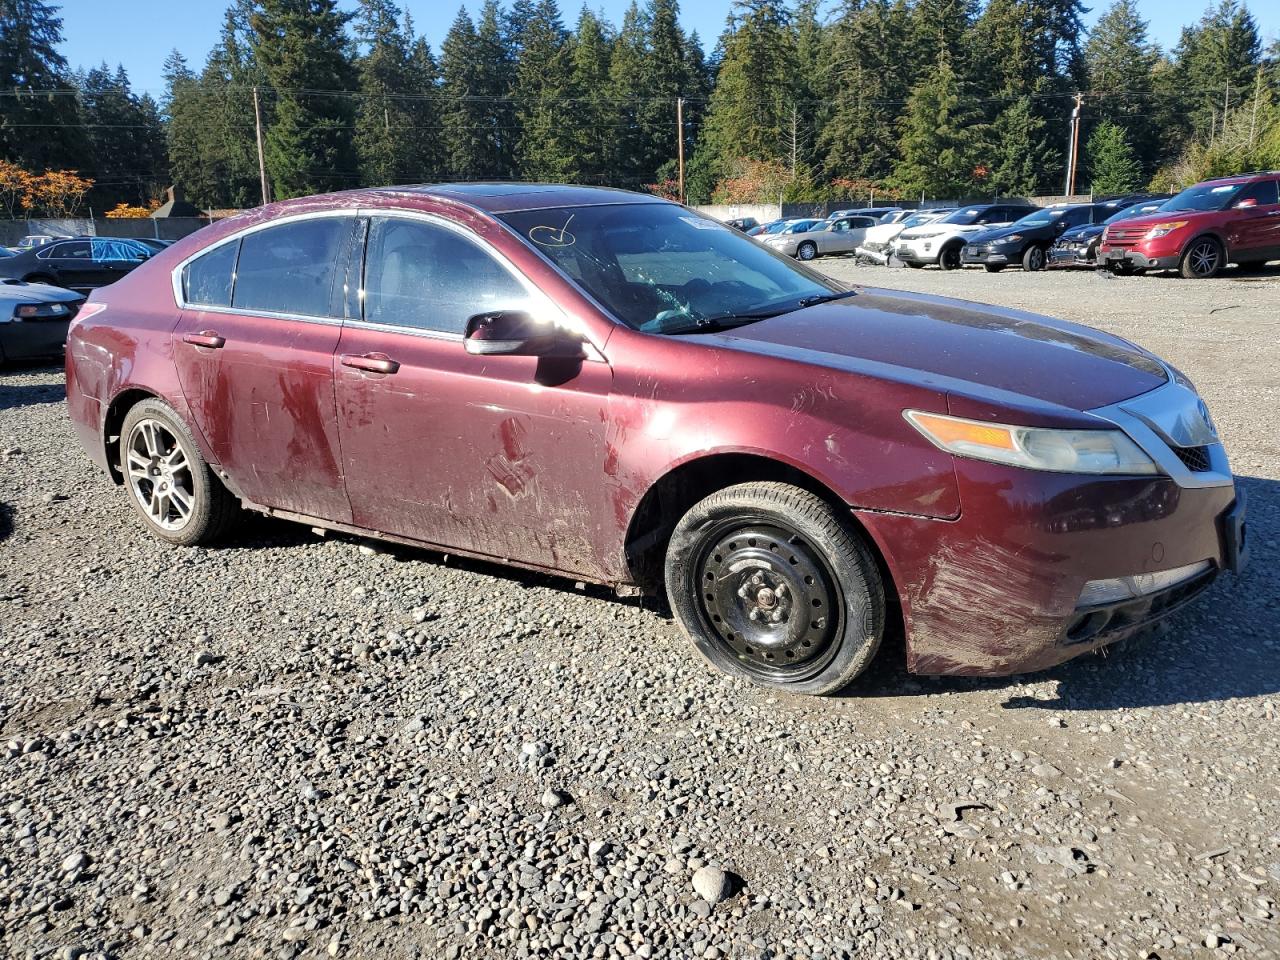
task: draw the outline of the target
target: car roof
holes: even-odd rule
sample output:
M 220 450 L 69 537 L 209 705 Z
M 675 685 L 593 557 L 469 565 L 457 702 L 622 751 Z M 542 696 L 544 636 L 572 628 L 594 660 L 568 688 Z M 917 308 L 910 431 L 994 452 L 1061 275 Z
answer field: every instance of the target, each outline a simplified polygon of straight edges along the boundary
M 452 200 L 491 214 L 564 207 L 630 203 L 663 203 L 670 202 L 649 194 L 612 188 L 543 183 L 493 182 L 468 182 L 419 185 L 408 187 L 376 188 L 369 193 L 390 195 L 410 193 Z

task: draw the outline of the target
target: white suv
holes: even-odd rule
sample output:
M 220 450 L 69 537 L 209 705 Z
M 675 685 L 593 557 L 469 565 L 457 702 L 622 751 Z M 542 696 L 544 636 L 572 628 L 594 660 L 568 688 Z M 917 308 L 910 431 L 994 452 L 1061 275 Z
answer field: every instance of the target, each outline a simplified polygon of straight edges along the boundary
M 893 252 L 895 240 L 903 231 L 937 221 L 953 212 L 955 208 L 937 208 L 910 212 L 904 217 L 893 222 L 880 223 L 866 232 L 866 236 L 856 251 L 858 255 L 875 261 L 881 264 L 886 264 Z
M 947 271 L 961 267 L 961 251 L 969 235 L 991 227 L 1010 224 L 1036 208 L 1027 203 L 1010 203 L 978 204 L 961 207 L 943 218 L 932 223 L 903 230 L 896 238 L 893 250 L 895 256 L 911 267 L 919 268 L 932 263 Z

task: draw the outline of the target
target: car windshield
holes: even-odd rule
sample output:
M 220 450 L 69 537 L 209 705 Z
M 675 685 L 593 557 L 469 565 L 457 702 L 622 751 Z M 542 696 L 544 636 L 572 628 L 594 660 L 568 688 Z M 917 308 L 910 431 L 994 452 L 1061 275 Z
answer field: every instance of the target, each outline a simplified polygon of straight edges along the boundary
M 654 203 L 591 206 L 515 212 L 500 217 L 524 240 L 630 327 L 647 332 L 674 334 L 719 330 L 788 312 L 810 304 L 848 294 L 844 288 L 813 273 L 715 221 L 706 219 L 681 206 Z
M 911 215 L 901 222 L 904 229 L 929 223 L 937 219 L 939 215 L 935 213 L 922 213 Z
M 1139 203 L 1126 208 L 1112 215 L 1103 222 L 1109 224 L 1119 221 L 1146 215 L 1162 209 L 1169 201 L 1151 203 Z
M 783 232 L 793 221 L 780 220 L 769 223 L 763 226 L 761 232 L 771 234 Z
M 1051 209 L 1043 209 L 1034 211 L 1014 222 L 1013 227 L 1035 227 L 1048 225 L 1063 216 L 1067 208 L 1053 208 Z
M 960 208 L 943 218 L 938 222 L 942 223 L 964 225 L 972 224 L 984 213 L 986 208 L 980 207 Z
M 1191 187 L 1176 195 L 1165 204 L 1161 209 L 1169 212 L 1182 211 L 1216 211 L 1226 209 L 1244 184 L 1215 184 L 1209 183 Z
M 785 234 L 808 232 L 819 227 L 817 226 L 825 221 L 811 220 L 801 220 L 803 221 L 794 222 L 785 227 L 781 232 Z

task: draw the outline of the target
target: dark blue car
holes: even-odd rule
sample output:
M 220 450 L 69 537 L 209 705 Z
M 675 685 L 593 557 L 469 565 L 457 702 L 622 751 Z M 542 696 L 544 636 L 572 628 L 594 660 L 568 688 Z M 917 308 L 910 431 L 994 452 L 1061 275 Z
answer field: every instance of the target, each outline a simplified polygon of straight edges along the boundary
M 1068 229 L 1060 236 L 1049 252 L 1048 267 L 1096 267 L 1098 244 L 1106 225 L 1125 219 L 1142 216 L 1155 212 L 1171 197 L 1167 193 L 1145 196 L 1124 206 L 1101 223 L 1091 223 Z

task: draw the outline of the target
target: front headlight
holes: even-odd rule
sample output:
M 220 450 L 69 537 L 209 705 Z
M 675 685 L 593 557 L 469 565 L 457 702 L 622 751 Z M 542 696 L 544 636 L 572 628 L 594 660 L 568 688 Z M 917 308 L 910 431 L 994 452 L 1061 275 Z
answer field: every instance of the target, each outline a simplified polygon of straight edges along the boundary
M 1024 237 L 1020 234 L 1014 234 L 994 241 L 994 245 L 999 245 L 1020 242 Z
M 983 422 L 907 409 L 903 415 L 934 445 L 954 455 L 1042 471 L 1090 474 L 1155 474 L 1159 471 L 1154 461 L 1120 430 L 1071 430 L 1031 427 Z
M 71 309 L 64 303 L 39 303 L 37 304 L 20 304 L 15 308 L 14 317 L 22 319 L 51 318 L 67 315 Z
M 941 235 L 943 231 L 930 231 L 932 232 L 915 233 L 902 239 L 909 240 L 917 240 L 930 239 Z
M 1161 238 L 1176 230 L 1186 226 L 1187 221 L 1173 221 L 1160 223 L 1153 225 L 1144 236 L 1144 239 L 1156 239 Z

